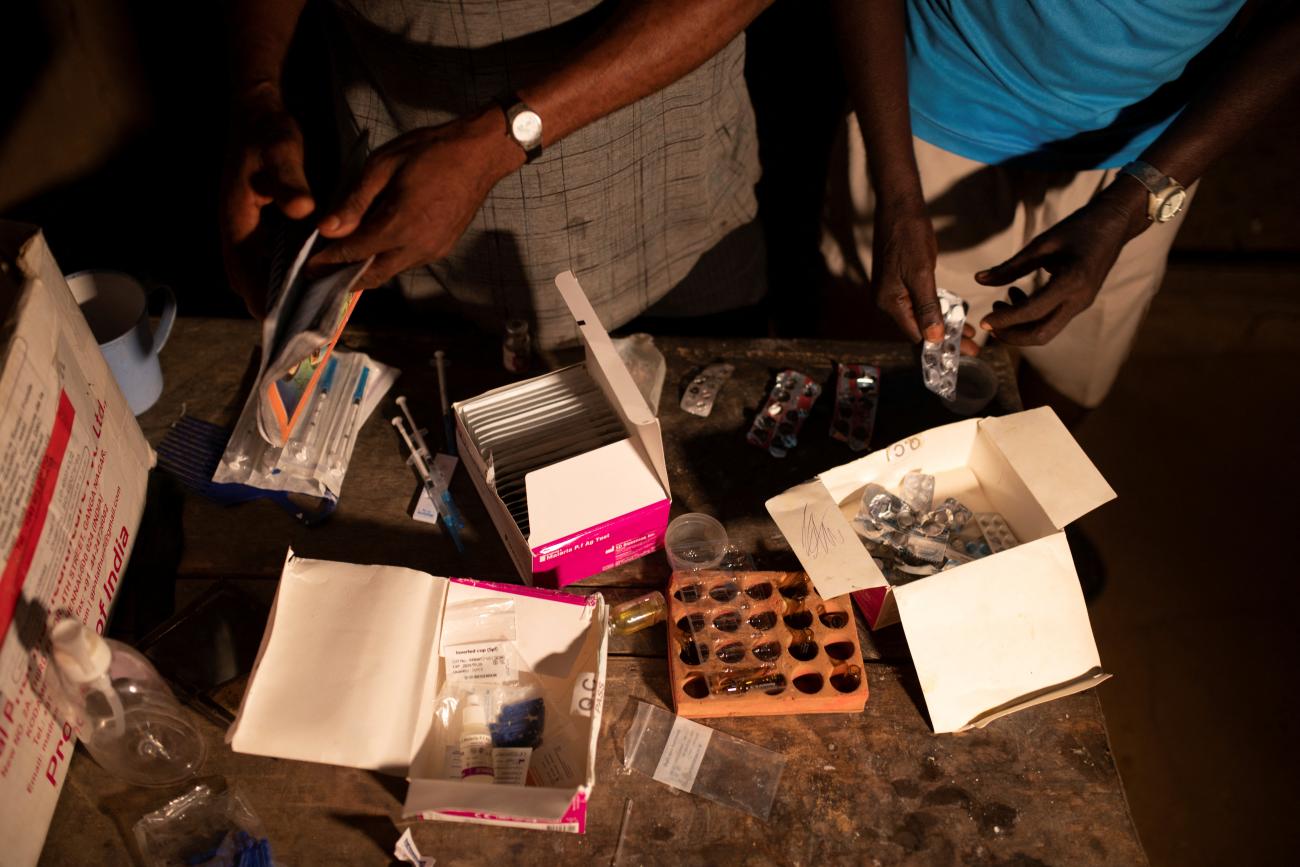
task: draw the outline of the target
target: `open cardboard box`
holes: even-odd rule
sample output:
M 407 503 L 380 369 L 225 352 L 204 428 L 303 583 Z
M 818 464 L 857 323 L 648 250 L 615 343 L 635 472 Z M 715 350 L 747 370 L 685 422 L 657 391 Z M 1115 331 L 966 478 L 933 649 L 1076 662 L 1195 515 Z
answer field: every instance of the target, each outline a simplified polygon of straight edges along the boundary
M 464 408 L 473 400 L 454 403 L 458 451 L 524 582 L 558 588 L 656 551 L 662 541 L 672 503 L 659 423 L 636 385 L 572 272 L 558 274 L 554 282 L 578 326 L 585 352 L 584 366 L 627 430 L 628 438 L 532 471 L 525 478 L 529 533 L 526 539 L 493 486 L 493 467 L 477 451 L 466 427 Z M 478 398 L 505 393 L 533 380 L 526 380 L 486 392 Z
M 586 805 L 594 782 L 596 750 L 603 701 L 607 640 L 607 609 L 599 594 L 587 598 L 551 591 L 432 576 L 407 568 L 357 565 L 299 558 L 290 550 L 253 671 L 227 740 L 236 752 L 349 766 L 409 777 L 404 816 L 575 832 L 585 831 Z M 532 768 L 541 785 L 471 785 L 446 777 L 434 714 L 435 700 L 446 679 L 446 663 L 440 653 L 443 615 L 448 605 L 472 599 L 513 599 L 519 662 L 540 681 L 548 704 L 542 745 L 533 753 Z
M 75 746 L 75 728 L 64 716 L 41 644 L 56 617 L 69 614 L 102 633 L 121 588 L 121 577 L 136 541 L 153 455 L 40 231 L 33 226 L 0 221 L 0 564 L 0 812 L 0 863 L 36 864 Z
M 1116 496 L 1050 408 L 1040 408 L 1002 417 L 967 420 L 928 430 L 824 473 L 769 500 L 766 505 L 823 598 L 850 593 L 872 629 L 901 621 L 935 732 L 975 729 L 1016 710 L 1089 688 L 1105 680 L 1070 551 L 1062 527 Z M 897 587 L 889 585 L 851 525 L 868 482 L 896 491 L 904 474 L 915 469 L 935 476 L 935 503 L 951 495 L 975 512 L 1001 512 L 1021 545 Z

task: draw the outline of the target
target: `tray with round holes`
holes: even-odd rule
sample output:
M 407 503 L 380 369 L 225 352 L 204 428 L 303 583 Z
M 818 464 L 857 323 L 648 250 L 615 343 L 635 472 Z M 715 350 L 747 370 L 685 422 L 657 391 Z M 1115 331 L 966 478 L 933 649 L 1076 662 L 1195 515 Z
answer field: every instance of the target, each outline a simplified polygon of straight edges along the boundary
M 868 687 L 849 596 L 823 601 L 804 572 L 757 572 L 707 570 L 675 573 L 669 581 L 669 663 L 675 710 L 679 715 L 693 718 L 811 713 L 861 712 L 868 698 Z

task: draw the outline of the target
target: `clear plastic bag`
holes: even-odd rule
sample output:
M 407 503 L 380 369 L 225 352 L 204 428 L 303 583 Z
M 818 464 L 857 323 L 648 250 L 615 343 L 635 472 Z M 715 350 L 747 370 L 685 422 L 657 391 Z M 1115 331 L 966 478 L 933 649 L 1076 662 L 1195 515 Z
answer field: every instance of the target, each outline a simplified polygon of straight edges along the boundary
M 269 846 L 262 824 L 240 791 L 232 784 L 222 791 L 216 791 L 211 784 L 201 782 L 136 822 L 133 829 L 137 844 L 145 863 L 153 867 L 172 867 L 176 865 L 201 865 L 205 867 L 233 867 L 238 864 L 271 863 Z
M 764 819 L 770 815 L 786 760 L 784 755 L 738 739 L 645 702 L 639 704 L 625 743 L 624 768 L 638 771 L 670 786 Z

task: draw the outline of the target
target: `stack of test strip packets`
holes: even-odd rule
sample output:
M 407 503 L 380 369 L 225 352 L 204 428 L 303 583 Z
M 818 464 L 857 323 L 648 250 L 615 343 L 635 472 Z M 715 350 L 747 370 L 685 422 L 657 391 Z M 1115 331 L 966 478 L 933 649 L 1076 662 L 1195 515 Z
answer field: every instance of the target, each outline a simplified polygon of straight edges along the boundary
M 486 464 L 493 467 L 496 491 L 525 538 L 529 532 L 525 475 L 535 470 L 627 438 L 627 429 L 585 367 L 571 367 L 463 403 L 462 416 L 466 432 Z
M 974 513 L 951 496 L 937 506 L 933 505 L 934 476 L 913 470 L 903 476 L 900 493 L 895 494 L 876 484 L 866 485 L 854 526 L 887 580 L 896 586 L 1014 547 L 1019 543 L 1004 518 L 998 513 Z

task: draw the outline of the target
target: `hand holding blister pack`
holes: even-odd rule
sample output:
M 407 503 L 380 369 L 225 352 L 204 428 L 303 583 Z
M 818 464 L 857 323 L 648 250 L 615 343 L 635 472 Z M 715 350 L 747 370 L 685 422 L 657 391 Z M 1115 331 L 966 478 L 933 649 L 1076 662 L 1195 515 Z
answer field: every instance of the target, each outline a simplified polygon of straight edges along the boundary
M 924 341 L 921 360 L 923 380 L 927 388 L 946 400 L 952 400 L 956 394 L 960 348 L 966 313 L 963 299 L 940 287 L 937 291 L 944 330 L 944 338 L 938 342 Z

